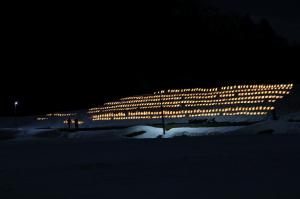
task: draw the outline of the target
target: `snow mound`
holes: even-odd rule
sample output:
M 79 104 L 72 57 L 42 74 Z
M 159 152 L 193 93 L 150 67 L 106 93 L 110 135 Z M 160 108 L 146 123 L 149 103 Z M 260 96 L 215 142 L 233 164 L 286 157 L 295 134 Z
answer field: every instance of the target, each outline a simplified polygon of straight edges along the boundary
M 141 126 L 136 126 L 130 127 L 126 129 L 126 133 L 127 135 L 133 133 L 138 132 L 145 131 L 145 133 L 138 135 L 132 138 L 141 138 L 139 139 L 146 138 L 156 138 L 162 135 L 163 133 L 163 129 L 161 128 L 149 126 L 145 126 L 139 125 Z
M 167 131 L 165 136 L 163 137 L 166 138 L 170 138 L 180 136 L 199 136 L 214 135 L 218 135 L 225 134 L 228 132 L 229 132 L 242 128 L 242 126 L 230 126 L 226 127 L 198 127 L 194 128 L 186 127 L 177 128 L 173 128 Z
M 242 128 L 241 126 L 237 126 L 231 127 L 233 126 L 227 127 L 199 127 L 193 128 L 187 127 L 173 128 L 169 130 L 166 130 L 166 134 L 164 136 L 163 134 L 163 130 L 162 128 L 147 126 L 136 126 L 126 129 L 127 133 L 131 133 L 144 131 L 145 133 L 138 135 L 132 138 L 139 138 L 137 139 L 146 138 L 156 138 L 160 136 L 162 136 L 162 138 L 171 138 L 181 136 L 198 136 L 213 135 L 222 134 L 236 130 Z

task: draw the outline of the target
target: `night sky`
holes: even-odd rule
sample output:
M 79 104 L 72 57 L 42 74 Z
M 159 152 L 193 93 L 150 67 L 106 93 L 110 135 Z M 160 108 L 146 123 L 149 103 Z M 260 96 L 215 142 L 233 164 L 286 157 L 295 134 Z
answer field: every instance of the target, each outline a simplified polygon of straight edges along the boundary
M 231 67 L 232 62 L 224 60 L 224 62 L 216 61 L 219 57 L 223 61 L 221 55 L 216 58 L 202 58 L 199 62 L 190 61 L 182 60 L 177 62 L 164 59 L 151 54 L 152 61 L 144 61 L 135 57 L 125 58 L 118 56 L 121 61 L 113 61 L 109 58 L 100 56 L 95 58 L 87 57 L 82 57 L 83 61 L 72 56 L 64 59 L 62 58 L 46 64 L 41 60 L 36 63 L 32 59 L 19 61 L 12 65 L 19 65 L 24 64 L 24 68 L 18 67 L 6 70 L 6 76 L 0 80 L 3 85 L 1 103 L 1 115 L 12 115 L 14 100 L 20 100 L 20 114 L 39 114 L 56 111 L 65 110 L 70 110 L 93 107 L 108 101 L 131 95 L 151 93 L 159 89 L 177 88 L 208 87 L 237 84 L 250 83 L 288 83 L 293 82 L 298 83 L 297 74 L 297 70 L 288 65 L 281 69 L 277 69 L 271 66 L 253 65 L 248 63 L 240 62 L 238 58 Z M 67 65 L 68 60 L 73 60 Z M 54 65 L 61 62 L 62 64 Z
M 26 12 L 21 15 L 15 15 L 11 14 L 6 16 L 8 24 L 3 38 L 1 66 L 1 82 L 0 115 L 13 115 L 13 100 L 20 100 L 19 113 L 24 115 L 39 114 L 63 110 L 70 110 L 93 107 L 110 100 L 115 100 L 121 97 L 138 94 L 151 93 L 159 89 L 201 87 L 208 87 L 241 83 L 265 83 L 298 82 L 297 62 L 298 52 L 284 49 L 273 51 L 267 51 L 259 49 L 230 49 L 230 46 L 219 48 L 215 46 L 211 48 L 200 46 L 191 47 L 187 44 L 177 44 L 178 33 L 171 45 L 166 40 L 170 35 L 170 31 L 159 29 L 167 22 L 156 19 L 149 23 L 149 17 L 146 22 L 135 18 L 120 19 L 114 16 L 100 22 L 88 17 L 80 17 L 89 13 L 88 11 L 80 12 L 77 6 L 77 10 L 71 12 L 67 11 L 62 15 L 47 15 L 45 19 L 40 19 L 38 15 Z M 242 4 L 232 0 L 228 1 L 214 0 L 219 7 L 223 9 L 231 8 L 242 12 L 249 12 L 258 17 L 268 17 L 274 25 L 280 21 L 284 24 L 274 27 L 291 39 L 297 39 L 299 28 L 299 14 L 296 10 L 296 1 L 285 1 L 283 5 L 278 5 L 274 2 L 267 4 L 260 1 Z M 75 17 L 69 13 L 76 13 L 79 15 Z M 28 14 L 30 18 L 22 18 Z

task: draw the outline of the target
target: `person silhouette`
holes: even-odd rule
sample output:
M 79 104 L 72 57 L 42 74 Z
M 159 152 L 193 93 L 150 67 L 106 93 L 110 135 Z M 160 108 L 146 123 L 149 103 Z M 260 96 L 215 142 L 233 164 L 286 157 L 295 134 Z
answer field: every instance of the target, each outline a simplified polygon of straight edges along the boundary
M 67 121 L 68 129 L 72 128 L 71 127 L 71 118 L 69 117 Z
M 75 126 L 75 128 L 78 129 L 79 127 L 79 120 L 77 118 L 74 120 Z

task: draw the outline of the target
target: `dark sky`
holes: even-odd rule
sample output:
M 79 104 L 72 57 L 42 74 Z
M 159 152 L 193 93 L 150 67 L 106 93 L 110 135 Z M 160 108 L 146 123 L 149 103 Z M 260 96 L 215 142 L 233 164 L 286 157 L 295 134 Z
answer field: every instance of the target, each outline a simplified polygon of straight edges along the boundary
M 91 107 L 126 96 L 153 92 L 159 89 L 176 88 L 205 87 L 245 83 L 258 83 L 299 82 L 299 77 L 296 67 L 299 66 L 296 52 L 283 49 L 274 51 L 239 48 L 231 50 L 229 45 L 224 48 L 188 44 L 185 39 L 189 36 L 189 32 L 184 30 L 180 32 L 161 29 L 167 21 L 158 19 L 145 22 L 136 17 L 124 18 L 113 15 L 105 18 L 90 14 L 89 10 L 83 12 L 78 6 L 72 13 L 63 9 L 64 15 L 57 15 L 57 10 L 47 9 L 47 17 L 41 18 L 42 9 L 38 14 L 34 12 L 26 12 L 18 15 L 11 12 L 4 17 L 8 25 L 4 30 L 2 35 L 1 74 L 0 83 L 1 87 L 0 96 L 0 115 L 11 115 L 13 111 L 13 100 L 20 100 L 20 114 L 37 114 L 63 110 L 70 110 Z M 290 22 L 299 18 L 289 16 L 295 9 L 291 8 L 291 12 L 279 17 Z M 264 12 L 257 8 L 263 5 L 256 5 L 251 13 L 267 13 L 270 17 L 270 8 Z M 242 5 L 236 5 L 237 8 L 243 10 Z M 273 9 L 279 8 L 273 2 Z M 230 8 L 235 5 L 227 3 Z
M 227 54 L 206 54 L 204 53 L 200 56 L 190 57 L 177 54 L 171 55 L 158 55 L 155 53 L 150 53 L 146 55 L 142 55 L 135 51 L 130 51 L 123 54 L 114 54 L 111 56 L 103 54 L 89 55 L 81 50 L 77 53 L 65 53 L 63 57 L 55 58 L 50 54 L 51 62 L 49 56 L 44 57 L 36 52 L 31 58 L 30 53 L 25 53 L 26 58 L 22 57 L 17 61 L 11 61 L 10 68 L 5 71 L 4 75 L 0 81 L 2 86 L 1 95 L 1 115 L 7 115 L 12 114 L 14 100 L 20 100 L 20 112 L 23 114 L 34 114 L 93 107 L 108 101 L 131 95 L 150 93 L 159 89 L 176 88 L 207 87 L 226 85 L 249 83 L 280 83 L 299 82 L 296 68 L 288 62 L 283 61 L 278 63 L 284 67 L 279 69 L 274 66 L 265 62 L 252 61 L 248 58 L 242 59 L 232 57 Z M 183 56 L 179 59 L 171 60 L 178 56 Z
M 268 19 L 272 24 L 277 31 L 285 37 L 291 40 L 295 40 L 300 41 L 300 1 L 296 0 L 285 0 L 283 1 L 265 0 L 208 0 L 221 9 L 223 9 L 245 13 L 249 13 L 258 19 L 263 17 Z

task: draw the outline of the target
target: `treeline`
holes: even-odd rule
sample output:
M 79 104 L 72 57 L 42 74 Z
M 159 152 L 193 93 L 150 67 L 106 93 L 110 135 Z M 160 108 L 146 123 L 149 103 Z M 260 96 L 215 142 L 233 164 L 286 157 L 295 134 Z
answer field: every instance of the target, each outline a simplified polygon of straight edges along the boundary
M 275 32 L 268 19 L 262 19 L 258 21 L 254 21 L 250 14 L 244 15 L 233 13 L 224 12 L 206 2 L 206 0 L 148 0 L 144 1 L 130 0 L 128 1 L 115 1 L 104 3 L 99 6 L 99 13 L 114 20 L 119 26 L 121 24 L 122 28 L 127 28 L 131 29 L 147 36 L 150 41 L 154 36 L 156 40 L 162 40 L 168 44 L 176 43 L 177 47 L 188 43 L 194 45 L 199 44 L 208 46 L 211 45 L 223 46 L 230 45 L 237 45 L 253 47 L 254 46 L 271 47 L 278 46 L 283 47 L 288 45 L 288 41 Z
M 196 26 L 197 28 L 196 32 L 199 32 L 202 37 L 203 35 L 205 39 L 210 38 L 215 39 L 219 43 L 234 43 L 239 44 L 240 42 L 244 45 L 249 45 L 253 46 L 257 45 L 262 46 L 266 45 L 277 46 L 284 46 L 288 45 L 288 41 L 284 38 L 277 34 L 267 19 L 261 19 L 255 23 L 250 14 L 242 15 L 235 13 L 229 13 L 223 12 L 216 8 L 211 6 L 203 0 L 175 0 L 175 5 L 172 11 L 173 16 L 178 17 L 190 18 L 194 17 L 197 22 Z

